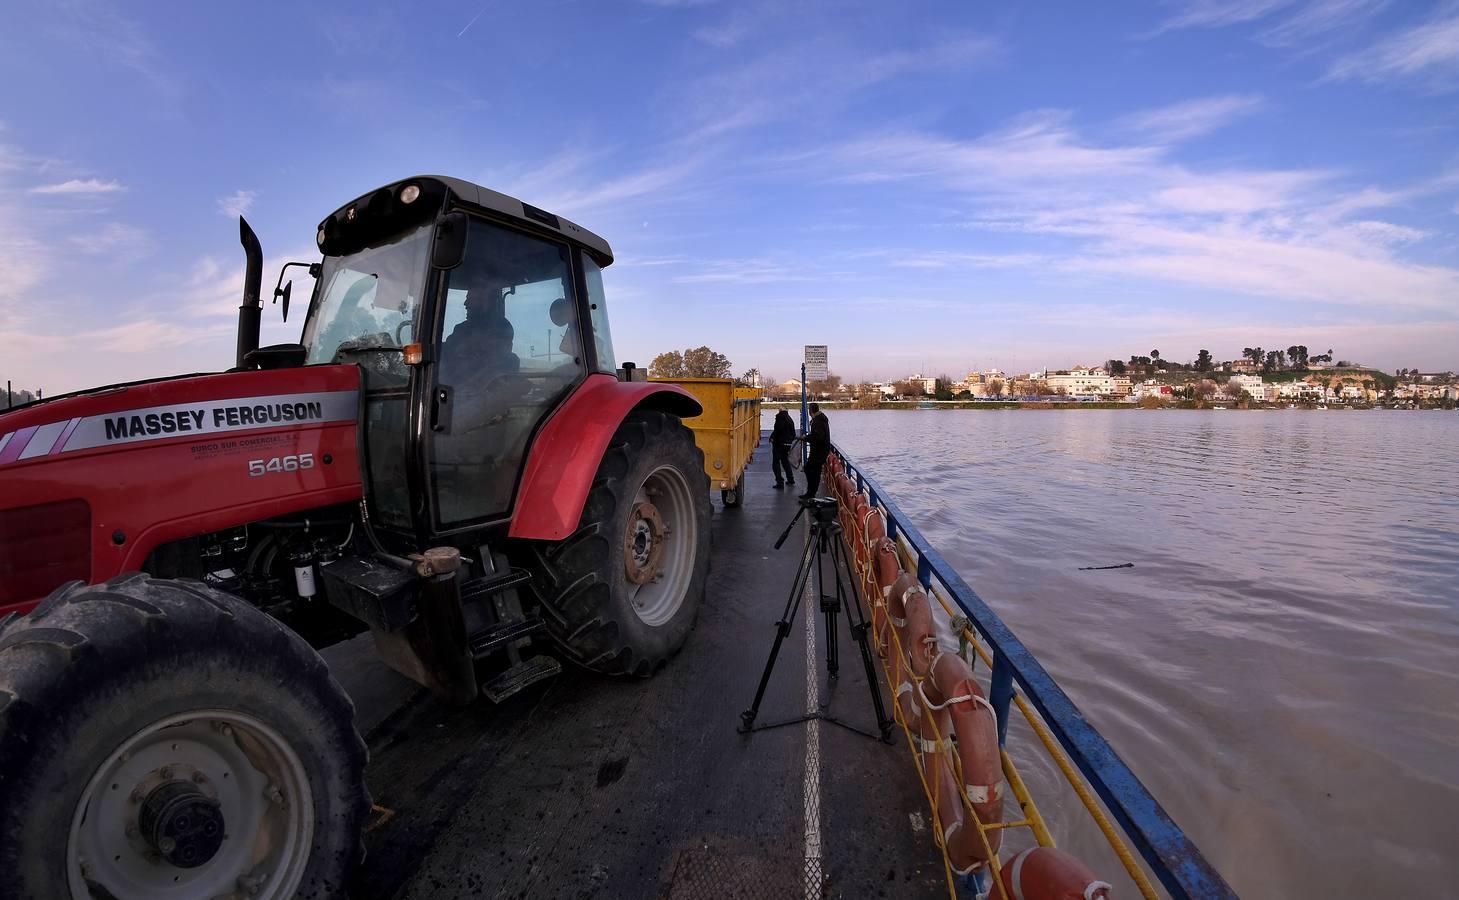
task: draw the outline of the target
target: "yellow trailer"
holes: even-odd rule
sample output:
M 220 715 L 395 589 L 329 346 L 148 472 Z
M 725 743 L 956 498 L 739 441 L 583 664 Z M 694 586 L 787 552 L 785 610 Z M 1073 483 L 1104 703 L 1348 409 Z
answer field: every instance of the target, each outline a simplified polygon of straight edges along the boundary
M 725 507 L 738 507 L 743 499 L 745 487 L 745 471 L 760 440 L 760 413 L 762 394 L 761 389 L 736 387 L 733 379 L 715 378 L 652 378 L 651 381 L 676 384 L 693 394 L 705 409 L 701 416 L 683 420 L 693 431 L 697 444 L 704 456 L 704 466 L 712 487 L 718 486 Z

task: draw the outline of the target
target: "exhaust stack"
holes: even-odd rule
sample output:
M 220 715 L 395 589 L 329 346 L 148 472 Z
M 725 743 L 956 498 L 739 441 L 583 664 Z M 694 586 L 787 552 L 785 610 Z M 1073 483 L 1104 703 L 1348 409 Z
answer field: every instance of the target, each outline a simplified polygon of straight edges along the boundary
M 261 304 L 260 298 L 263 256 L 260 243 L 255 233 L 244 218 L 240 215 L 240 240 L 246 254 L 246 267 L 243 296 L 239 310 L 236 366 L 240 368 L 244 365 L 244 357 L 259 346 L 260 338 Z

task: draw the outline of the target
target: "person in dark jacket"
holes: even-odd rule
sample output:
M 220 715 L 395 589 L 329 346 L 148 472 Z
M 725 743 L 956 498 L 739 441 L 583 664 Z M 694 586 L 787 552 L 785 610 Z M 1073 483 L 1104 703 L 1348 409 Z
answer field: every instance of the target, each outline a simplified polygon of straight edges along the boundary
M 831 440 L 829 423 L 825 414 L 821 412 L 818 404 L 813 403 L 808 407 L 811 413 L 810 428 L 806 438 L 809 448 L 809 453 L 804 469 L 807 486 L 805 493 L 798 495 L 801 499 L 808 499 L 817 495 L 822 469 L 829 454 Z
M 793 470 L 789 457 L 789 453 L 796 439 L 796 431 L 792 418 L 787 410 L 781 409 L 775 417 L 773 429 L 770 438 L 772 450 L 772 468 L 776 478 L 775 489 L 783 489 L 785 485 L 794 486 Z

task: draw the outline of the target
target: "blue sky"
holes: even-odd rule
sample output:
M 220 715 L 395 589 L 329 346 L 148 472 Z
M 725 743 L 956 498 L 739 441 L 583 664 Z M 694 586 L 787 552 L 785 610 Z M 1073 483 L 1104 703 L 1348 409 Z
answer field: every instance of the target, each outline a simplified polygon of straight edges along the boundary
M 991 367 L 1022 371 L 1158 350 L 1175 360 L 1297 343 L 1384 368 L 1459 369 L 1459 3 L 1356 0 L 1185 0 L 1163 3 L 771 3 L 694 0 L 543 2 L 132 4 L 9 1 L 0 11 L 0 374 L 48 390 L 228 365 L 242 268 L 233 216 L 244 210 L 260 234 L 271 265 L 310 256 L 314 223 L 345 200 L 409 174 L 437 171 L 477 181 L 578 221 L 608 238 L 619 260 L 606 274 L 618 357 L 644 363 L 659 351 L 708 343 L 744 368 L 791 376 L 804 343 L 829 343 L 832 370 L 853 379 Z M 298 339 L 270 309 L 264 340 Z

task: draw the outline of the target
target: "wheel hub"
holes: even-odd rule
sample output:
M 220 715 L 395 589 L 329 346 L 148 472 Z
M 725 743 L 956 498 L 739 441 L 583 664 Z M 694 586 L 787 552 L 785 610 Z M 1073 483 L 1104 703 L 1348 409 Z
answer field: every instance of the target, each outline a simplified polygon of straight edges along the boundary
M 625 535 L 624 556 L 625 572 L 629 581 L 638 584 L 646 584 L 658 576 L 667 532 L 658 509 L 652 502 L 645 500 L 636 504 L 631 513 Z
M 190 781 L 172 780 L 157 786 L 146 797 L 139 812 L 138 826 L 142 837 L 152 849 L 173 865 L 182 868 L 195 868 L 211 860 L 222 844 L 225 832 L 225 824 L 220 803 L 206 795 Z

